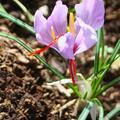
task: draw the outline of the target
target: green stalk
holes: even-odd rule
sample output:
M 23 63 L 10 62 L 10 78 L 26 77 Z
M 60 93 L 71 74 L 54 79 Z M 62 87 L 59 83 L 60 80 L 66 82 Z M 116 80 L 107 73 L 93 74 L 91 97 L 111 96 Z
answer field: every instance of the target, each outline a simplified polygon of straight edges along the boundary
M 13 0 L 22 10 L 28 18 L 29 20 L 29 21 L 33 22 L 34 17 L 33 16 L 22 3 L 18 0 Z
M 78 119 L 79 120 L 86 120 L 87 117 L 91 109 L 94 105 L 93 102 L 89 102 L 85 108 L 83 110 Z
M 32 27 L 29 25 L 18 19 L 7 13 L 0 11 L 0 16 L 1 16 L 13 22 L 23 28 L 27 30 L 33 34 L 35 34 L 35 32 L 33 28 L 34 27 Z
M 109 120 L 114 117 L 117 113 L 120 113 L 120 105 L 117 106 L 110 112 L 105 116 L 104 120 Z

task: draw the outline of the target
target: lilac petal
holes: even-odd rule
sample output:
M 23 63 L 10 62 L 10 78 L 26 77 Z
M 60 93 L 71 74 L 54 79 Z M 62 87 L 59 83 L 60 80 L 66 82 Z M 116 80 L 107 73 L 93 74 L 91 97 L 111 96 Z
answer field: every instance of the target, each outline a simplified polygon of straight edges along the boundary
M 103 26 L 104 20 L 105 9 L 104 8 L 104 4 L 103 0 L 83 0 L 83 2 L 79 4 L 76 4 L 75 7 L 77 17 L 80 17 L 85 23 L 90 25 L 91 26 L 96 30 Z
M 63 36 L 61 36 L 58 40 L 58 46 L 59 52 L 64 58 L 69 59 L 74 59 L 73 47 L 74 45 L 74 38 L 71 33 L 67 33 Z
M 75 34 L 77 35 L 79 32 L 81 27 L 80 26 L 78 21 L 76 19 L 75 23 L 74 27 L 75 25 Z
M 97 35 L 95 30 L 90 26 L 86 24 L 79 18 L 77 18 L 77 22 L 78 20 L 80 27 L 81 25 L 81 28 L 76 38 L 75 43 L 76 48 L 75 55 L 79 53 L 81 53 L 87 50 L 92 47 L 92 46 L 96 44 L 97 40 Z
M 37 10 L 35 14 L 34 24 L 34 28 L 36 33 L 36 38 L 38 41 L 39 42 L 44 45 L 49 45 L 53 40 L 51 34 L 51 29 L 52 28 L 48 27 L 47 23 L 48 25 L 48 20 L 46 20 L 42 13 L 40 12 L 42 11 Z M 57 45 L 55 44 L 54 43 L 51 47 L 55 49 L 57 49 Z
M 39 33 L 36 33 L 36 38 L 38 41 L 40 43 L 47 46 L 48 45 L 52 42 L 53 42 L 53 39 L 51 35 L 51 31 L 50 33 L 46 23 L 43 25 L 42 25 L 40 30 Z M 50 47 L 56 50 L 57 51 L 58 51 L 57 46 L 57 44 L 55 43 L 50 46 Z
M 49 44 L 51 44 L 51 42 L 54 42 L 55 43 L 50 46 L 52 48 L 55 49 L 57 52 L 59 52 L 58 48 L 57 43 L 53 41 L 52 37 L 49 35 L 49 33 L 47 34 L 47 30 L 45 29 L 43 31 L 41 31 L 40 32 L 36 34 L 36 38 L 38 40 L 38 42 L 44 45 L 48 46 Z M 40 33 L 40 34 L 39 34 Z
M 37 10 L 35 14 L 34 21 L 34 28 L 35 32 L 39 33 L 39 32 L 42 27 L 46 22 L 46 20 L 44 16 L 43 15 L 40 10 Z
M 36 37 L 39 42 L 44 45 L 48 45 L 52 40 L 52 38 L 49 32 L 48 33 L 47 25 L 47 21 L 41 12 L 42 11 L 37 10 L 35 14 L 34 23 L 34 28 L 36 33 Z
M 62 1 L 57 1 L 55 6 L 51 15 L 48 19 L 48 27 L 49 27 L 53 26 L 56 36 L 61 35 L 65 33 L 67 28 L 67 16 L 68 10 L 67 6 L 62 4 Z

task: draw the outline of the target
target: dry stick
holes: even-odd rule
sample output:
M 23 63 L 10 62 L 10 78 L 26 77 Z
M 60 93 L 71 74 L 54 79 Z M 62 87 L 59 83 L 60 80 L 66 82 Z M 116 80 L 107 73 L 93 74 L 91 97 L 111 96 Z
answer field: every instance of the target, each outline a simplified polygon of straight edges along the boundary
M 72 105 L 76 102 L 76 99 L 74 99 L 68 102 L 58 109 L 51 112 L 53 114 L 57 114 L 55 113 L 61 112 L 65 109 Z

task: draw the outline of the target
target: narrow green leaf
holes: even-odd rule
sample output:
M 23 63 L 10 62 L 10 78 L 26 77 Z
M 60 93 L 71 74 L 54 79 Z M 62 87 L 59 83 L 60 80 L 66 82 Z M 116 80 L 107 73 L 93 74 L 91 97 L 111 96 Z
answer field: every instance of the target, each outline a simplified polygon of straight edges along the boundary
M 78 119 L 79 120 L 86 120 L 87 117 L 92 107 L 94 106 L 93 102 L 88 102 L 87 106 L 84 108 Z
M 105 29 L 101 28 L 101 38 L 100 45 L 101 43 L 100 56 L 100 61 L 99 66 L 101 70 L 101 67 L 103 67 L 104 61 L 104 48 L 105 50 L 104 46 L 105 48 L 104 39 L 104 30 Z
M 25 14 L 29 20 L 29 21 L 33 22 L 34 17 L 33 16 L 23 4 L 18 0 L 13 0 L 22 10 Z
M 2 4 L 0 2 L 0 11 L 7 13 Z
M 100 95 L 105 91 L 111 87 L 115 85 L 120 82 L 120 77 L 118 77 L 113 80 L 109 82 L 100 89 L 100 90 L 96 95 L 96 97 Z
M 97 80 L 95 79 L 92 84 L 93 84 L 92 87 L 93 90 L 92 97 L 93 98 L 97 96 L 99 92 L 99 88 L 98 90 L 100 84 L 102 81 L 106 72 L 109 70 L 110 66 L 114 61 L 116 59 L 116 55 L 117 56 L 120 49 L 120 40 L 118 40 L 117 45 L 115 47 L 111 56 L 108 60 L 107 63 L 102 67 L 107 66 L 106 69 L 105 68 L 102 72 L 101 70 L 101 75 L 97 76 Z M 101 67 L 101 69 L 102 69 L 102 68 Z M 98 71 L 98 73 L 99 73 L 99 72 Z M 94 85 L 94 86 L 93 87 L 93 85 Z
M 23 28 L 27 30 L 33 34 L 35 34 L 35 32 L 33 28 L 34 27 L 32 27 L 24 22 L 16 18 L 11 15 L 4 12 L 0 11 L 0 16 L 1 16 L 13 22 Z
M 104 110 L 102 104 L 99 100 L 100 99 L 95 98 L 91 100 L 93 101 L 92 102 L 97 105 L 99 112 L 99 119 L 97 120 L 104 120 Z
M 109 120 L 114 117 L 117 113 L 120 113 L 120 105 L 118 104 L 114 109 L 105 116 L 104 120 Z
M 100 63 L 101 63 L 101 66 L 103 64 L 103 61 L 104 61 L 104 31 L 103 28 L 100 28 L 97 32 L 98 33 L 98 41 L 97 41 L 97 45 L 96 46 L 95 60 L 94 60 L 94 75 L 97 75 L 98 71 L 99 71 Z M 100 55 L 102 56 L 100 57 Z M 102 53 L 100 54 L 100 53 Z M 101 59 L 100 59 L 101 58 Z
M 99 119 L 97 120 L 104 120 L 104 110 L 102 106 L 100 106 L 98 107 L 99 111 Z
M 120 39 L 119 39 L 110 57 L 107 62 L 107 64 L 111 65 L 114 61 L 117 55 L 120 51 Z
M 91 100 L 93 101 L 92 102 L 97 105 L 99 112 L 99 119 L 97 120 L 103 120 L 104 114 L 104 110 L 102 104 L 99 99 L 95 98 Z

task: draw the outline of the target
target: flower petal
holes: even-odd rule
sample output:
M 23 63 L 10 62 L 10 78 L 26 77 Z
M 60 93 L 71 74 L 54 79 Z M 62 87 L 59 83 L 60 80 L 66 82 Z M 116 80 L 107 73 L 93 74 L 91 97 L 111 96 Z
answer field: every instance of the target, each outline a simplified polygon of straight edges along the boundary
M 80 17 L 85 23 L 90 25 L 92 27 L 97 30 L 99 28 L 103 26 L 104 20 L 104 12 L 105 14 L 104 4 L 103 0 L 83 0 L 83 2 L 79 4 L 76 4 L 75 7 L 77 17 Z
M 36 33 L 36 39 L 41 43 L 44 45 L 48 45 L 52 40 L 52 38 L 47 28 L 47 21 L 45 17 L 43 15 L 40 10 L 37 10 L 35 14 L 34 23 L 34 29 Z
M 35 32 L 39 33 L 39 32 L 42 27 L 46 22 L 46 20 L 44 16 L 43 15 L 40 10 L 37 10 L 35 14 L 34 21 L 34 28 Z
M 75 43 L 76 48 L 75 55 L 79 53 L 81 53 L 87 50 L 93 46 L 97 41 L 97 35 L 95 30 L 90 26 L 86 24 L 79 18 L 77 18 L 77 20 L 81 28 L 76 38 Z
M 62 1 L 57 1 L 55 6 L 51 15 L 48 19 L 48 26 L 51 26 L 49 27 L 53 26 L 56 36 L 61 35 L 65 33 L 67 28 L 67 16 L 68 10 L 67 6 L 62 4 Z
M 74 38 L 71 33 L 67 33 L 63 36 L 61 36 L 58 40 L 58 46 L 59 52 L 64 58 L 69 59 L 74 59 L 73 47 L 74 45 Z

